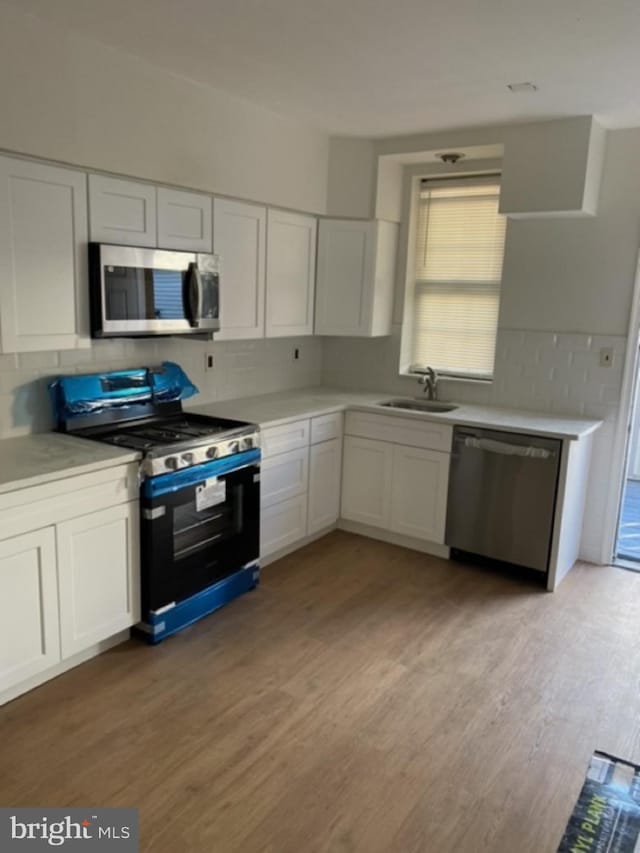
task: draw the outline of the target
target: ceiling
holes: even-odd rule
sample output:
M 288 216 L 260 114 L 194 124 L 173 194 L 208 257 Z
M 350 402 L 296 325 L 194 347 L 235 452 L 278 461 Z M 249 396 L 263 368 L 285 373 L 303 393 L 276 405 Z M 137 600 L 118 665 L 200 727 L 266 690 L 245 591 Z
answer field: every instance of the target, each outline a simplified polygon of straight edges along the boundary
M 258 103 L 267 108 L 335 134 L 374 137 L 572 115 L 595 114 L 608 126 L 640 126 L 640 2 L 631 0 L 375 0 L 121 0 L 9 0 L 16 7 L 133 54 L 167 70 Z M 533 81 L 539 88 L 534 93 L 512 94 L 506 84 Z

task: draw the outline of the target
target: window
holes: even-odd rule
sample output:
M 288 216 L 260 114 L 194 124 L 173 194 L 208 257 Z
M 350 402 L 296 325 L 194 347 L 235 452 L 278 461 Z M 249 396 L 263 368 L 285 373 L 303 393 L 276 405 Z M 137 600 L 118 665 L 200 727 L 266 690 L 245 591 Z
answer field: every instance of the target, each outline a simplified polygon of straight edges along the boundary
M 418 213 L 415 267 L 415 282 L 412 339 L 412 369 L 417 370 L 428 365 L 446 374 L 478 378 L 491 378 L 493 373 L 506 219 L 498 213 L 500 185 L 497 177 L 421 182 Z

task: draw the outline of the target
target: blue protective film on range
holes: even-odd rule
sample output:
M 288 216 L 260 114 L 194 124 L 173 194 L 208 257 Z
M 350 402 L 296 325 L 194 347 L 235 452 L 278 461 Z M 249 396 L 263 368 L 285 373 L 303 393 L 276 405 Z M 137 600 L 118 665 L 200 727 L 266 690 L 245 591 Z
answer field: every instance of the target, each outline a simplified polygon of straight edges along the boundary
M 60 376 L 50 383 L 48 387 L 57 423 L 80 415 L 95 414 L 110 409 L 150 403 L 169 402 L 188 398 L 198 393 L 197 387 L 192 383 L 179 365 L 172 362 L 163 362 L 160 367 L 134 369 L 82 375 Z

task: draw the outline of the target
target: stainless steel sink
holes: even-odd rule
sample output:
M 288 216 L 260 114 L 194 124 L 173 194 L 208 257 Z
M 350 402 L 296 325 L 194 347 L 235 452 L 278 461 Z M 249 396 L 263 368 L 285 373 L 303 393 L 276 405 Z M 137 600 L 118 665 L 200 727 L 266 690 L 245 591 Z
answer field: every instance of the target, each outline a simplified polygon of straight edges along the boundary
M 435 413 L 444 413 L 453 411 L 459 407 L 454 404 L 445 403 L 433 401 L 410 399 L 393 399 L 381 403 L 380 405 L 386 407 L 408 410 Z

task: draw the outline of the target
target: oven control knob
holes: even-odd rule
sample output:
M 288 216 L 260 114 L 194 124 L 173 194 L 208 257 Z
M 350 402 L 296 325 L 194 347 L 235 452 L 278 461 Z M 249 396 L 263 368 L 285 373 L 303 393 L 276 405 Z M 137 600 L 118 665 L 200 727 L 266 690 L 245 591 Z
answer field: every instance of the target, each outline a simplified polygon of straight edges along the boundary
M 185 464 L 190 465 L 194 462 L 193 461 L 194 457 L 192 452 L 186 452 L 182 454 L 182 460 Z
M 171 470 L 177 470 L 179 466 L 179 460 L 175 457 L 167 457 L 165 460 L 165 467 Z
M 212 446 L 207 449 L 206 453 L 206 457 L 210 459 L 215 459 L 218 455 L 218 447 L 214 446 Z
M 243 439 L 242 440 L 242 449 L 250 449 L 254 446 L 254 442 L 253 437 L 250 436 Z
M 229 453 L 237 453 L 239 450 L 239 441 L 235 440 L 230 442 L 229 443 L 228 447 Z

